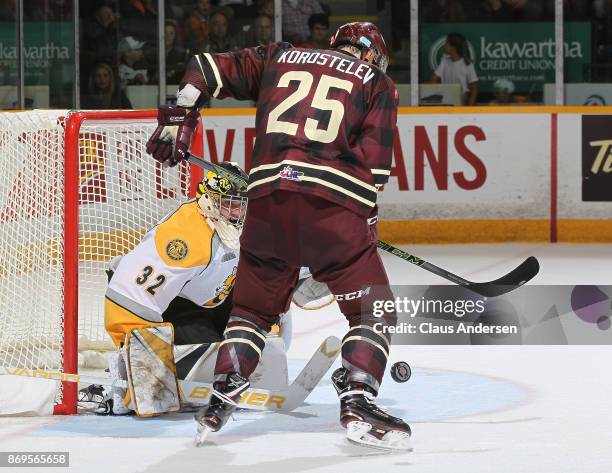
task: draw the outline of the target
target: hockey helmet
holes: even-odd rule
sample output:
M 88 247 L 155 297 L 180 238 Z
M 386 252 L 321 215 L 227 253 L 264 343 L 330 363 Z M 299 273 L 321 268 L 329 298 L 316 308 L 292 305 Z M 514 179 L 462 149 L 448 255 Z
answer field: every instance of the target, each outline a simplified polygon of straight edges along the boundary
M 223 162 L 213 167 L 213 169 L 205 170 L 205 174 L 196 191 L 196 198 L 201 212 L 214 221 L 219 221 L 232 226 L 239 230 L 243 226 L 247 205 L 247 195 L 246 182 L 249 176 L 234 162 Z
M 351 45 L 361 49 L 361 55 L 360 59 L 367 60 L 377 66 L 384 72 L 386 72 L 389 60 L 388 51 L 384 39 L 377 26 L 370 22 L 352 22 L 340 26 L 330 40 L 330 47 L 337 48 L 343 45 Z M 371 51 L 372 55 L 370 59 L 366 59 Z

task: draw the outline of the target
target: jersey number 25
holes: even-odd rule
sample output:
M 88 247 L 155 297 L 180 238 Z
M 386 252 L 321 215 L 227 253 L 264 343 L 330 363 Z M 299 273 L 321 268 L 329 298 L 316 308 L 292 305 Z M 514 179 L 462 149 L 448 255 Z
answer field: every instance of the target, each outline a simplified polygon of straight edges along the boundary
M 311 140 L 326 143 L 331 143 L 336 139 L 345 110 L 342 101 L 327 98 L 330 87 L 344 90 L 350 94 L 353 87 L 352 82 L 323 74 L 320 78 L 310 105 L 314 108 L 332 112 L 327 128 L 320 129 L 318 120 L 308 118 L 305 123 L 304 134 Z M 279 120 L 279 117 L 289 109 L 307 97 L 313 84 L 314 78 L 310 72 L 304 71 L 290 71 L 281 76 L 278 83 L 278 87 L 287 88 L 292 81 L 298 81 L 298 88 L 271 111 L 269 115 L 266 133 L 283 133 L 293 136 L 297 133 L 298 125 L 291 122 Z

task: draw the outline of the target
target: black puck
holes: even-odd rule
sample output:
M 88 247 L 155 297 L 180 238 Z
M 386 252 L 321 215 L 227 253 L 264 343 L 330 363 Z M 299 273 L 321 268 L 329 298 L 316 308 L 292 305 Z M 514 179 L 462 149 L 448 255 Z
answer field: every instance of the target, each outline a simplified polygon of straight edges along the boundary
M 403 383 L 409 380 L 411 376 L 411 369 L 407 362 L 400 361 L 395 363 L 391 366 L 390 373 L 393 380 L 399 383 Z

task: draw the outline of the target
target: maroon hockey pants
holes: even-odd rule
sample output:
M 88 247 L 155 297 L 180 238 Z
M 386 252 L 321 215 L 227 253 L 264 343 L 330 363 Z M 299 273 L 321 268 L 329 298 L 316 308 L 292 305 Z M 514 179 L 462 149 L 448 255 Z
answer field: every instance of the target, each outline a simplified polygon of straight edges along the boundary
M 377 391 L 383 375 L 389 350 L 389 340 L 372 329 L 373 323 L 382 321 L 371 318 L 371 313 L 363 313 L 361 291 L 372 286 L 377 298 L 392 299 L 386 273 L 376 247 L 376 234 L 365 218 L 343 207 L 316 196 L 286 191 L 276 191 L 271 194 L 249 202 L 245 224 L 240 240 L 241 246 L 236 282 L 233 294 L 233 310 L 218 357 L 215 373 L 218 379 L 223 379 L 225 374 L 236 371 L 248 377 L 256 367 L 265 341 L 263 336 L 288 308 L 301 266 L 309 267 L 315 280 L 326 283 L 337 299 L 340 309 L 349 322 L 349 330 L 343 340 L 342 353 L 344 367 L 349 370 L 349 380 L 366 383 Z

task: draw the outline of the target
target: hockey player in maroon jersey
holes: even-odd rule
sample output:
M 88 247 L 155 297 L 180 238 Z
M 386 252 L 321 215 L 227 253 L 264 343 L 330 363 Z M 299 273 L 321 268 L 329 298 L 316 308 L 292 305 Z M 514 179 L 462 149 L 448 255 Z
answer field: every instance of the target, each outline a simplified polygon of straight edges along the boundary
M 342 366 L 332 377 L 341 405 L 340 420 L 350 440 L 386 448 L 409 449 L 410 428 L 405 422 L 382 411 L 374 403 L 384 373 L 389 350 L 389 338 L 373 328 L 375 323 L 395 323 L 395 314 L 376 320 L 367 304 L 362 304 L 365 295 L 385 300 L 392 299 L 387 276 L 377 251 L 375 228 L 377 189 L 388 181 L 397 111 L 397 91 L 385 72 L 389 58 L 384 41 L 376 25 L 361 22 L 342 25 L 332 37 L 329 50 L 297 49 L 284 42 L 220 54 L 196 54 L 190 61 L 179 88 L 176 108 L 160 108 L 158 127 L 148 142 L 147 151 L 166 165 L 174 165 L 186 157 L 202 105 L 209 97 L 257 100 L 256 139 L 248 188 L 249 205 L 243 231 L 233 307 L 217 360 L 215 390 L 210 406 L 195 416 L 200 425 L 200 441 L 208 430 L 219 431 L 236 407 L 236 402 L 249 386 L 248 379 L 258 363 L 267 332 L 287 308 L 301 266 L 309 267 L 315 279 L 328 285 L 350 325 L 342 346 Z M 174 135 L 170 128 L 178 125 Z

